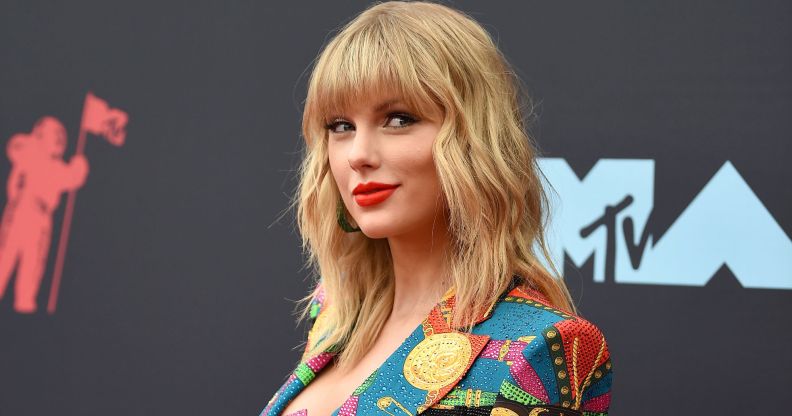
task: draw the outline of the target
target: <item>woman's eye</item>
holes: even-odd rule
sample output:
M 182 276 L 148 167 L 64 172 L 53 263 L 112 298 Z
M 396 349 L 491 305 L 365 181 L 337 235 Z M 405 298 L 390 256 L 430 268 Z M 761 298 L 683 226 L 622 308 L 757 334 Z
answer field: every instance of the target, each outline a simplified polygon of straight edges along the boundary
M 401 114 L 392 114 L 388 116 L 388 122 L 386 123 L 386 127 L 400 128 L 407 127 L 417 121 L 415 118 L 409 115 L 399 113 Z
M 349 123 L 345 121 L 341 120 L 336 120 L 325 125 L 326 129 L 333 133 L 343 133 L 349 131 L 354 130 L 353 126 Z

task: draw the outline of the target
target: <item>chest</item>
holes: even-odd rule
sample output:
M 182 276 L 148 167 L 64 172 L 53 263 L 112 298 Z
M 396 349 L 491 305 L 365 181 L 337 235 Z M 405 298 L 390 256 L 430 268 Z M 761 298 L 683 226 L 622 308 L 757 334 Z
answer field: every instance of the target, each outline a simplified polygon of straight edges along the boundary
M 349 395 L 347 393 L 356 387 L 354 383 L 356 373 L 350 373 L 346 374 L 337 368 L 335 363 L 329 363 L 325 369 L 317 375 L 315 379 L 293 399 L 283 411 L 282 415 L 291 415 L 301 411 L 305 411 L 307 415 L 316 416 L 323 416 L 332 414 L 334 410 L 342 405 Z
M 284 416 L 304 410 L 308 416 L 327 416 L 357 398 L 355 393 L 366 386 L 366 382 L 371 378 L 388 358 L 404 341 L 410 334 L 410 330 L 407 325 L 402 327 L 392 326 L 383 328 L 377 339 L 368 352 L 352 365 L 345 369 L 339 368 L 334 360 L 329 362 L 301 392 L 291 400 L 281 414 Z

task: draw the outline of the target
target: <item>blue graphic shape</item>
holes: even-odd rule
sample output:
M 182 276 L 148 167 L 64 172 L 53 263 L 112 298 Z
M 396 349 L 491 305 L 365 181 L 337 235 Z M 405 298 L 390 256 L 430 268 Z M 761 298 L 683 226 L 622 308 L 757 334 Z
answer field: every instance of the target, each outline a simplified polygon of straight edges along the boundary
M 539 158 L 539 167 L 552 185 L 552 189 L 544 183 L 550 202 L 551 217 L 547 231 L 547 240 L 553 262 L 559 268 L 559 272 L 563 273 L 564 251 L 578 268 L 594 255 L 594 282 L 605 282 L 608 229 L 600 226 L 585 237 L 580 234 L 585 227 L 603 217 L 607 206 L 615 206 L 629 194 L 635 200 L 614 217 L 615 229 L 611 234 L 617 236 L 623 235 L 621 219 L 630 216 L 637 225 L 636 236 L 642 235 L 654 204 L 654 160 L 618 159 L 600 159 L 581 181 L 564 159 L 558 158 Z M 620 251 L 617 244 L 616 253 Z
M 594 255 L 594 281 L 601 282 L 610 279 L 618 283 L 704 286 L 724 264 L 745 288 L 792 289 L 792 241 L 731 163 L 727 160 L 656 243 L 646 231 L 646 224 L 653 208 L 654 160 L 614 159 L 601 159 L 581 181 L 562 158 L 544 158 L 539 161 L 540 167 L 553 187 L 546 186 L 551 202 L 551 219 L 548 231 L 548 242 L 554 263 L 560 266 L 566 252 L 577 267 Z

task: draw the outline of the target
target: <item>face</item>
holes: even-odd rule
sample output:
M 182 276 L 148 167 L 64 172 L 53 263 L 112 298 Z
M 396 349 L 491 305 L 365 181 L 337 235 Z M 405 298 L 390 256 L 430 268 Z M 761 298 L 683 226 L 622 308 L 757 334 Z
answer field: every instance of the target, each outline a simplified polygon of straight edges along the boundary
M 441 125 L 440 114 L 417 115 L 397 96 L 386 96 L 369 99 L 327 119 L 329 160 L 332 173 L 347 209 L 352 217 L 348 219 L 370 238 L 389 238 L 432 232 L 432 227 L 445 226 L 445 200 L 442 196 L 433 158 L 432 147 Z

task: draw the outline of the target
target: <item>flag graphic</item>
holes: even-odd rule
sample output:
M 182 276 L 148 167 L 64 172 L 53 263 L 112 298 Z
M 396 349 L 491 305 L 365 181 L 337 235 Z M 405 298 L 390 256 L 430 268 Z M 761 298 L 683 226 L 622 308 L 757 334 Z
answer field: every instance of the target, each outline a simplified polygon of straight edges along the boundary
M 77 155 L 83 155 L 86 142 L 86 134 L 90 133 L 102 137 L 108 142 L 115 146 L 121 147 L 125 141 L 128 116 L 126 112 L 115 108 L 111 108 L 106 101 L 96 96 L 89 91 L 85 98 L 76 152 Z M 76 189 L 69 192 L 61 231 L 51 289 L 48 304 L 48 313 L 53 314 L 56 309 L 58 294 L 68 240 L 69 231 L 76 198 Z
M 82 122 L 80 130 L 104 137 L 107 141 L 116 146 L 121 146 L 124 142 L 126 134 L 125 128 L 128 120 L 127 114 L 123 111 L 114 108 L 110 108 L 106 101 L 99 98 L 89 92 L 86 97 L 84 107 Z

